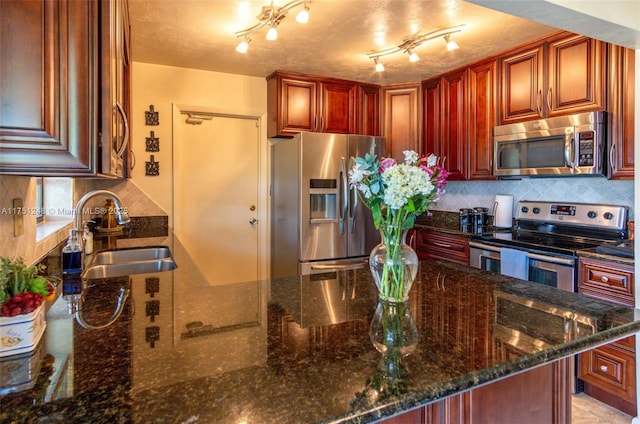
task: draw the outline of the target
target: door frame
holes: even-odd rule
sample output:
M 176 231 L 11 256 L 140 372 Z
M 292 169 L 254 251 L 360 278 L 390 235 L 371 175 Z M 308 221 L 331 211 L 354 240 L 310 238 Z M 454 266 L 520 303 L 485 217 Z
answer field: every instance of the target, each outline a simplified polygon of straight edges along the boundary
M 175 157 L 175 144 L 179 142 L 179 135 L 177 128 L 187 116 L 187 112 L 194 112 L 201 115 L 219 117 L 257 120 L 259 135 L 258 162 L 258 212 L 257 216 L 258 222 L 258 280 L 268 279 L 270 275 L 270 209 L 271 209 L 269 192 L 270 182 L 270 143 L 267 137 L 267 111 L 243 110 L 237 111 L 199 105 L 189 105 L 172 103 L 172 137 L 171 168 L 174 169 Z M 175 171 L 171 181 L 171 211 L 169 217 L 169 226 L 174 229 L 175 203 Z

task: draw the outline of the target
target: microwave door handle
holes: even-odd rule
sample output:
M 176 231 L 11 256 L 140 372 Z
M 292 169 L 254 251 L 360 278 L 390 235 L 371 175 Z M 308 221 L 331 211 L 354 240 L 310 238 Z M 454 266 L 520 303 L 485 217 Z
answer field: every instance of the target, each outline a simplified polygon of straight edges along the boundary
M 573 169 L 575 167 L 575 163 L 573 159 L 574 151 L 574 136 L 573 132 L 567 132 L 565 135 L 565 159 L 569 167 Z

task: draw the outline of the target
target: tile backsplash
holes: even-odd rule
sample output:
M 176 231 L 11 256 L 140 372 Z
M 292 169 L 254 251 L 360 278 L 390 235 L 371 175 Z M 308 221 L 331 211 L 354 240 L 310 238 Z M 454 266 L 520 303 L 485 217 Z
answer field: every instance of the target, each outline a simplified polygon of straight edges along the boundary
M 628 206 L 630 210 L 630 219 L 633 219 L 634 193 L 634 181 L 613 181 L 597 177 L 567 177 L 563 178 L 524 178 L 520 180 L 482 181 L 450 181 L 445 188 L 447 192 L 434 209 L 446 211 L 457 211 L 461 208 L 486 207 L 492 210 L 495 194 L 510 194 L 514 196 L 514 213 L 518 200 L 530 200 L 611 204 Z

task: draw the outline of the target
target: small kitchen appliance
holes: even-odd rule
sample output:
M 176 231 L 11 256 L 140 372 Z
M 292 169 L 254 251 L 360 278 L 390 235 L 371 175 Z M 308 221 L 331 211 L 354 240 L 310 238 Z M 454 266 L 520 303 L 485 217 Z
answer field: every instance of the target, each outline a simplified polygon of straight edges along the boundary
M 605 166 L 606 114 L 600 111 L 563 116 L 498 126 L 494 127 L 494 175 L 501 178 L 532 176 L 564 176 L 577 175 L 584 176 L 591 175 L 604 176 L 606 172 Z
M 474 207 L 473 210 L 473 219 L 472 217 L 473 231 L 474 233 L 481 234 L 486 233 L 489 229 L 489 222 L 490 218 L 489 213 L 489 209 L 485 207 Z
M 460 225 L 459 227 L 460 231 L 467 233 L 471 233 L 473 230 L 473 210 L 470 208 L 461 208 L 459 211 L 459 221 Z

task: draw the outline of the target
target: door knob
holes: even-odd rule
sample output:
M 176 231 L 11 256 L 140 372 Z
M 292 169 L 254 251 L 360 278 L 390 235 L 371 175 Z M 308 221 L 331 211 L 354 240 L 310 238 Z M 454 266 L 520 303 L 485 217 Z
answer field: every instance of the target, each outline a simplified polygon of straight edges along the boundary
M 251 225 L 255 225 L 257 223 L 257 219 L 255 218 L 251 218 L 249 221 L 249 222 Z

